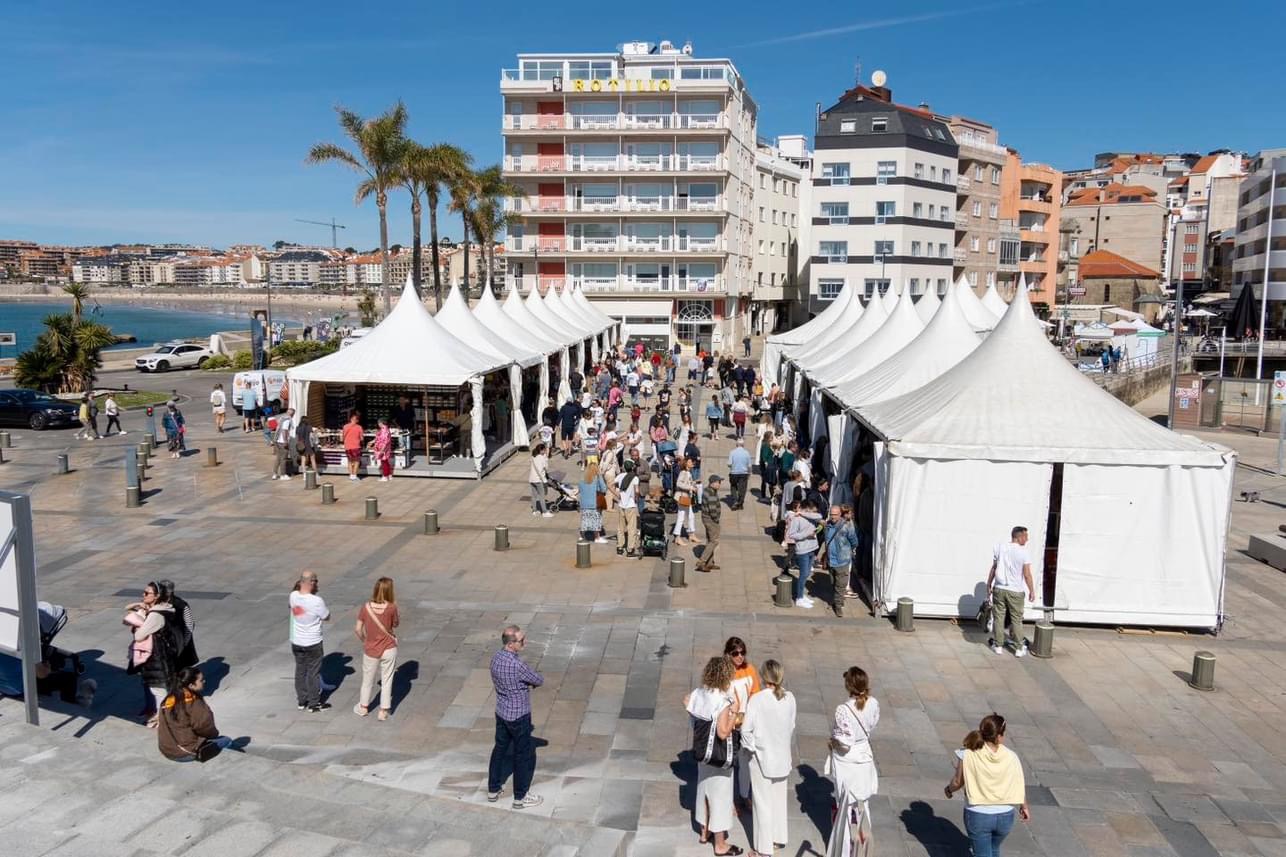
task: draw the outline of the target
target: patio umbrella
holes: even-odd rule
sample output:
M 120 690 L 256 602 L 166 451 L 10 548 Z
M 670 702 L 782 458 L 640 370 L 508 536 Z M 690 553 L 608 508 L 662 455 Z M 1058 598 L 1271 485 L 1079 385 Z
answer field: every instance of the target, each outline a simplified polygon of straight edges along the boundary
M 1254 304 L 1253 288 L 1247 285 L 1242 288 L 1231 314 L 1228 325 L 1229 337 L 1239 340 L 1253 338 L 1258 328 L 1258 313 Z

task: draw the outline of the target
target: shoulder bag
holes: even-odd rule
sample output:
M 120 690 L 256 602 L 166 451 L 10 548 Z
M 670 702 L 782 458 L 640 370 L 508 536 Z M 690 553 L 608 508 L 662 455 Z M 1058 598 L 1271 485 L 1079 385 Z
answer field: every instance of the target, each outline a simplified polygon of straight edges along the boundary
M 369 602 L 362 608 L 370 619 L 383 634 L 389 637 L 393 640 L 393 646 L 397 648 L 398 642 L 396 636 L 386 629 L 383 623 L 375 612 L 369 608 Z
M 692 752 L 697 761 L 719 768 L 731 768 L 735 762 L 740 746 L 740 733 L 736 729 L 725 739 L 719 739 L 717 732 L 717 720 L 706 720 L 693 717 L 692 721 L 693 725 L 693 741 Z

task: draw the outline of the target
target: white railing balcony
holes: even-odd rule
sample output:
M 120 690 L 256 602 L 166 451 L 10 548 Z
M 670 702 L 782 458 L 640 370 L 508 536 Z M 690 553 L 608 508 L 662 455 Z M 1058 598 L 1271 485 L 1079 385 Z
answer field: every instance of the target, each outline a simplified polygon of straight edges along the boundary
M 700 212 L 711 211 L 718 211 L 721 207 L 721 200 L 717 197 L 682 197 L 677 200 L 676 210 L 683 210 Z
M 573 199 L 572 210 L 586 212 L 608 212 L 618 210 L 620 206 L 619 198 L 615 196 L 609 197 L 586 197 Z
M 703 293 L 721 291 L 721 279 L 717 277 L 677 277 L 674 281 L 674 291 Z
M 961 263 L 966 262 L 968 257 L 968 252 L 963 249 L 958 249 L 954 251 L 954 260 Z
M 536 199 L 528 201 L 528 210 L 543 212 L 557 212 L 566 210 L 566 200 L 562 197 L 540 197 Z
M 615 291 L 618 287 L 618 279 L 615 277 L 581 277 L 572 279 L 573 286 L 578 286 L 585 291 Z
M 569 157 L 569 163 L 568 168 L 573 171 L 583 171 L 588 172 L 617 170 L 621 160 L 616 155 L 590 156 L 578 156 L 574 155 Z
M 969 191 L 971 187 L 971 181 L 968 177 L 960 176 L 956 180 L 956 185 L 959 190 Z
M 570 114 L 572 128 L 576 130 L 608 130 L 620 128 L 619 116 L 615 114 L 574 114 Z
M 655 212 L 668 211 L 673 208 L 673 197 L 667 196 L 643 196 L 626 198 L 623 206 L 623 210 L 639 212 Z
M 1021 260 L 1028 263 L 1044 263 L 1045 260 L 1044 257 L 1036 254 L 1032 254 Z
M 969 215 L 965 213 L 957 213 L 955 216 L 955 223 L 957 227 L 964 228 L 968 228 L 970 221 Z
M 564 288 L 565 280 L 563 277 L 549 276 L 538 276 L 537 281 L 537 285 L 542 292 L 552 288 L 556 289 L 560 291 Z
M 629 291 L 634 291 L 657 292 L 662 291 L 662 281 L 657 278 L 641 278 L 623 277 L 621 283 L 621 289 Z
M 672 114 L 635 114 L 627 113 L 622 116 L 624 127 L 634 129 L 665 129 L 672 126 Z
M 537 248 L 540 252 L 563 252 L 567 246 L 564 237 L 558 236 L 535 236 L 534 241 Z
M 719 238 L 715 236 L 708 237 L 704 236 L 678 236 L 676 249 L 679 251 L 694 252 L 709 252 L 719 250 Z
M 680 114 L 678 118 L 679 120 L 678 127 L 685 129 L 715 129 L 723 126 L 721 114 Z
M 573 236 L 571 245 L 572 251 L 606 253 L 618 252 L 620 239 L 616 236 Z
M 649 237 L 625 236 L 623 249 L 632 252 L 669 252 L 673 244 L 671 236 Z
M 670 158 L 664 155 L 650 156 L 636 156 L 627 156 L 623 158 L 622 168 L 627 170 L 656 171 L 668 169 Z
M 720 168 L 721 161 L 719 155 L 680 155 L 675 157 L 675 169 L 693 171 L 715 170 Z

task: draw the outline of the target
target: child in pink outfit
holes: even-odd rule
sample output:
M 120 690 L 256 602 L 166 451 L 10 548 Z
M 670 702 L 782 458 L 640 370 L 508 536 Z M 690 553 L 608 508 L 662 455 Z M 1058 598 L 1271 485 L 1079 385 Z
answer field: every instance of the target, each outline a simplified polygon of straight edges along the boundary
M 151 636 L 141 641 L 134 641 L 133 636 L 133 631 L 131 631 L 131 639 L 128 651 L 128 656 L 131 666 L 138 667 L 147 661 L 152 652 L 152 641 Z M 137 629 L 145 622 L 147 615 L 146 610 L 132 610 L 126 613 L 123 622 L 133 629 Z

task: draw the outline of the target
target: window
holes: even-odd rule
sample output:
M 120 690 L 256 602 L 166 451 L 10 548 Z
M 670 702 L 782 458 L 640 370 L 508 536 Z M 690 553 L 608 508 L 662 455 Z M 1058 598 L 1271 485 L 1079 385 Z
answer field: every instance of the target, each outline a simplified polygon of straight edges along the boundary
M 996 284 L 996 273 L 993 271 L 989 271 L 987 274 L 987 283 L 988 287 L 994 287 Z
M 891 280 L 885 279 L 866 279 L 864 282 L 864 289 L 865 297 L 869 299 L 880 294 L 888 289 Z
M 895 202 L 891 201 L 876 201 L 876 223 L 884 222 L 885 219 L 895 216 L 896 210 Z
M 973 200 L 971 208 L 971 212 L 974 217 L 982 217 L 982 203 L 978 200 Z
M 938 129 L 934 129 L 936 134 L 937 139 L 944 141 L 946 138 L 944 133 L 939 127 Z
M 759 185 L 760 189 L 767 189 L 767 176 L 763 174 L 760 174 L 759 179 Z
M 780 193 L 781 180 L 775 177 L 773 179 L 773 193 Z
M 921 250 L 922 242 L 912 240 L 911 245 L 910 256 L 917 257 L 921 255 Z
M 1079 237 L 1071 237 L 1069 243 L 1070 256 L 1079 256 Z
M 569 63 L 569 75 L 570 79 L 601 80 L 607 80 L 613 78 L 614 66 L 613 61 L 574 61 Z
M 780 242 L 780 254 L 784 257 L 787 255 L 786 242 Z
M 939 243 L 939 258 L 946 258 L 949 256 L 948 249 L 948 245 L 945 243 Z
M 766 210 L 764 206 L 760 206 L 758 210 L 759 220 L 760 223 L 766 223 Z
M 798 224 L 797 221 L 797 214 L 793 213 L 791 215 L 791 227 L 796 228 Z
M 775 242 L 768 242 L 768 247 L 769 255 L 777 256 L 776 249 L 777 246 Z
M 521 76 L 524 81 L 552 80 L 563 75 L 563 63 L 559 61 L 522 61 Z
M 833 221 L 837 220 L 842 220 L 846 222 L 849 216 L 849 205 L 845 202 L 825 202 L 821 204 L 821 216 L 829 218 Z
M 976 164 L 974 170 L 974 179 L 980 182 L 984 180 L 984 167 L 980 164 Z
M 830 179 L 832 184 L 837 185 L 845 185 L 849 184 L 850 172 L 850 165 L 847 163 L 837 163 L 823 163 L 822 168 L 822 178 Z
M 819 255 L 833 262 L 847 262 L 847 241 L 822 241 L 819 247 Z
M 843 119 L 840 123 L 840 133 L 856 133 L 856 119 Z
M 987 241 L 987 252 L 990 254 L 995 254 L 997 247 L 997 242 L 995 238 L 989 238 Z
M 778 210 L 774 209 L 771 212 L 771 221 L 774 226 L 778 225 Z
M 991 170 L 991 183 L 994 185 L 1000 185 L 1001 171 L 999 168 L 993 166 Z
M 897 168 L 896 161 L 879 161 L 877 164 L 877 177 L 891 177 L 897 175 Z
M 1197 235 L 1199 223 L 1185 223 L 1185 234 L 1190 235 Z
M 842 291 L 844 286 L 844 279 L 822 279 L 818 281 L 818 299 L 829 301 L 836 299 Z
M 776 273 L 774 272 L 770 274 L 770 286 L 776 286 Z
M 913 296 L 920 294 L 920 282 L 919 278 L 910 278 L 910 291 Z
M 988 210 L 988 214 L 989 218 L 994 220 L 998 218 L 998 203 L 994 202 L 990 202 Z
M 878 240 L 874 242 L 874 255 L 877 259 L 882 256 L 890 256 L 894 255 L 894 242 L 887 240 Z
M 916 218 L 922 218 L 923 214 L 923 204 L 918 202 L 913 203 L 912 216 Z
M 761 238 L 758 242 L 758 254 L 763 255 L 765 251 L 765 242 Z
M 882 116 L 872 117 L 871 126 L 871 131 L 874 133 L 885 132 L 887 129 L 887 118 Z
M 931 203 L 928 207 L 928 215 L 929 219 L 933 219 L 935 216 L 936 206 Z M 943 208 L 945 209 L 945 205 Z
M 970 271 L 968 275 L 968 280 L 971 287 L 976 289 L 977 285 L 977 271 Z
M 940 218 L 943 222 L 951 219 L 951 213 L 948 206 L 944 205 L 940 207 Z
M 916 178 L 923 178 L 924 174 L 924 163 L 915 162 L 913 168 L 913 176 Z
M 650 71 L 650 76 L 652 80 L 669 80 L 673 78 L 675 70 L 671 67 L 653 67 Z
M 1198 245 L 1194 243 L 1190 244 L 1185 242 L 1183 252 L 1186 254 L 1196 254 L 1198 251 Z
M 980 246 L 980 240 L 978 236 L 971 236 L 970 241 L 970 251 L 974 253 L 979 252 Z
M 1196 269 L 1196 262 L 1184 262 L 1183 266 L 1183 270 L 1185 274 L 1195 273 Z
M 952 183 L 952 174 L 950 169 L 943 168 L 942 173 L 942 182 L 948 184 Z
M 930 173 L 930 181 L 937 181 L 937 169 L 936 165 L 930 165 L 929 169 Z

